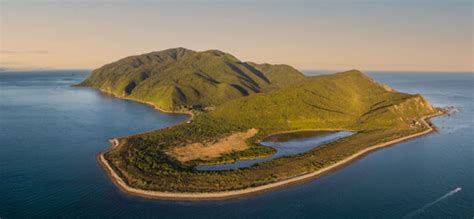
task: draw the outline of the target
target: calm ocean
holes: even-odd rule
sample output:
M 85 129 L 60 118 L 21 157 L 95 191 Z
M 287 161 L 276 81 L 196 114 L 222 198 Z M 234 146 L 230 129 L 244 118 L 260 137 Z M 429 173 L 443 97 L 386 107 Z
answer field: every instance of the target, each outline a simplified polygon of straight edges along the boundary
M 32 217 L 41 218 L 61 217 L 68 218 L 105 217 L 128 218 L 144 217 L 167 218 L 317 218 L 400 218 L 404 217 L 425 218 L 474 218 L 474 212 L 474 74 L 450 73 L 370 73 L 375 79 L 403 92 L 423 94 L 434 106 L 453 106 L 460 110 L 457 114 L 432 120 L 439 128 L 438 132 L 374 152 L 344 168 L 313 181 L 268 193 L 232 200 L 191 202 L 151 200 L 130 196 L 121 192 L 110 182 L 97 163 L 95 157 L 98 152 L 109 147 L 107 140 L 115 136 L 125 135 L 168 126 L 184 120 L 187 116 L 160 113 L 144 105 L 103 95 L 96 90 L 85 88 L 76 88 L 69 86 L 81 81 L 88 75 L 88 71 L 45 71 L 41 72 L 0 72 L 0 219 Z

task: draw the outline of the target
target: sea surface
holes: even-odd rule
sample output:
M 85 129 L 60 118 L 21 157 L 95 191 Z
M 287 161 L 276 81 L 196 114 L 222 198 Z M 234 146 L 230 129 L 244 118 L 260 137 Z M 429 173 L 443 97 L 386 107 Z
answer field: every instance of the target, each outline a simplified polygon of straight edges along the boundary
M 398 73 L 394 72 L 370 73 L 375 79 L 403 92 L 420 93 L 436 106 L 453 106 L 460 111 L 453 115 L 432 119 L 439 128 L 438 132 L 376 151 L 343 168 L 312 181 L 282 189 L 249 197 L 220 201 L 202 201 L 198 202 L 151 200 L 124 194 L 113 185 L 96 162 L 95 155 L 110 146 L 107 141 L 111 138 L 168 126 L 187 119 L 186 115 L 160 113 L 145 105 L 108 96 L 92 89 L 70 87 L 87 77 L 89 71 L 44 71 L 40 72 L 0 72 L 0 218 L 95 218 L 99 217 L 130 218 L 144 217 L 163 218 L 388 218 L 474 218 L 474 108 L 473 104 L 474 84 L 474 74 L 450 73 Z

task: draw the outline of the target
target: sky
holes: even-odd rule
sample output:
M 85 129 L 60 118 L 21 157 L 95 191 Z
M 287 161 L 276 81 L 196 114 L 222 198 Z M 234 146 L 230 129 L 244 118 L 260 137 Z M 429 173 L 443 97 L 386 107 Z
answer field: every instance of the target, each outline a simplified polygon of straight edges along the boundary
M 215 49 L 230 53 L 243 61 L 251 61 L 259 63 L 288 64 L 302 70 L 346 70 L 351 69 L 401 71 L 473 71 L 473 32 L 473 0 L 315 0 L 311 1 L 299 0 L 286 1 L 280 0 L 163 0 L 159 1 L 145 0 L 61 0 L 0 0 L 0 69 L 93 69 L 127 56 L 178 47 L 200 51 Z

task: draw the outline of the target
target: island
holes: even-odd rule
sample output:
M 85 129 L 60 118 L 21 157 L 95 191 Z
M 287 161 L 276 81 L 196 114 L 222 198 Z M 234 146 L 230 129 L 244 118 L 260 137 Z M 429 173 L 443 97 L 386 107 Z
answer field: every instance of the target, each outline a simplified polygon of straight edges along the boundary
M 162 111 L 172 113 L 186 113 L 190 115 L 188 120 L 167 128 L 111 139 L 112 147 L 97 156 L 98 161 L 114 183 L 124 192 L 150 198 L 195 200 L 206 199 L 223 199 L 258 193 L 311 179 L 341 167 L 374 150 L 432 132 L 434 128 L 428 118 L 442 114 L 444 110 L 433 107 L 421 94 L 408 94 L 399 92 L 386 85 L 377 82 L 358 70 L 352 70 L 329 75 L 307 76 L 288 65 L 259 64 L 241 61 L 228 53 L 216 50 L 198 52 L 182 48 L 175 48 L 162 51 L 127 57 L 94 70 L 89 77 L 77 86 L 95 88 L 117 97 L 149 104 Z M 246 167 L 221 170 L 199 170 L 199 166 L 226 164 L 238 161 L 269 157 L 276 153 L 276 149 L 262 145 L 263 139 L 280 133 L 297 133 L 305 131 L 345 131 L 353 134 L 318 146 L 302 153 L 279 157 Z

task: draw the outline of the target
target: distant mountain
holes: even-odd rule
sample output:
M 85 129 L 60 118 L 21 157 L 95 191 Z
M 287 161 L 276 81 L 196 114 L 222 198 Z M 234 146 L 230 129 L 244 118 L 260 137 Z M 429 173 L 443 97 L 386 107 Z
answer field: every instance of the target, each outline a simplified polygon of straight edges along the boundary
M 175 48 L 162 51 L 127 57 L 94 70 L 90 76 L 78 86 L 95 87 L 120 97 L 152 103 L 163 110 L 170 111 L 186 111 L 190 109 L 216 106 L 230 100 L 256 93 L 266 92 L 278 89 L 300 82 L 306 78 L 302 73 L 288 65 L 257 64 L 249 62 L 243 62 L 231 55 L 217 50 L 198 52 L 182 48 Z

